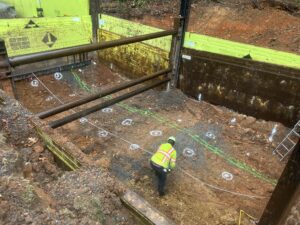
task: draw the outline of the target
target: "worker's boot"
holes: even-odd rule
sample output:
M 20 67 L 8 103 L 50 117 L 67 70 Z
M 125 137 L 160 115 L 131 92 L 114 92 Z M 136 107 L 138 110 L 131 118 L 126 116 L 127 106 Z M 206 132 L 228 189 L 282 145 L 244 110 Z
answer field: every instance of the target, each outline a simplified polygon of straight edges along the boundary
M 165 192 L 164 191 L 160 191 L 159 194 L 160 198 L 161 197 L 165 196 Z

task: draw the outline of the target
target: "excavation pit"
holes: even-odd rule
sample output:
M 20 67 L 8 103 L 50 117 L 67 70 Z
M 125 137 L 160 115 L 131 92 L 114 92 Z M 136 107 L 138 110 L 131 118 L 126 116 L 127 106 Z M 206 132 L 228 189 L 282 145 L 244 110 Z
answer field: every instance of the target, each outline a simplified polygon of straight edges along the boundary
M 284 166 L 277 156 L 272 154 L 274 147 L 286 133 L 287 128 L 280 124 L 261 120 L 234 112 L 224 107 L 214 106 L 203 101 L 196 101 L 186 96 L 178 90 L 167 91 L 163 87 L 146 92 L 86 116 L 84 120 L 77 120 L 59 128 L 55 129 L 73 142 L 92 163 L 108 171 L 126 186 L 138 193 L 161 212 L 178 225 L 183 221 L 187 224 L 198 224 L 203 220 L 210 224 L 231 224 L 237 220 L 240 208 L 257 218 L 260 217 L 281 172 Z M 39 85 L 32 87 L 30 79 L 17 82 L 17 88 L 20 98 L 20 102 L 33 113 L 45 111 L 61 104 L 81 98 L 97 91 L 106 89 L 129 79 L 119 73 L 112 71 L 102 64 L 98 62 L 83 69 L 66 72 L 62 72 L 62 79 L 55 79 L 54 74 L 34 78 L 39 81 Z M 169 136 L 175 136 L 177 140 L 175 147 L 178 153 L 177 168 L 168 176 L 167 187 L 167 195 L 163 198 L 159 198 L 156 189 L 156 182 L 154 174 L 149 165 L 149 159 L 161 143 L 165 142 Z M 74 112 L 70 110 L 48 118 L 43 121 L 48 122 L 55 120 Z M 274 124 L 278 124 L 278 130 L 272 143 L 267 141 Z M 105 100 L 101 99 L 73 109 L 75 111 L 98 104 Z M 221 175 L 225 170 L 234 176 L 230 181 L 223 179 Z M 186 157 L 184 150 L 187 146 L 195 151 L 192 157 Z M 161 131 L 160 135 L 153 135 L 153 131 Z M 235 125 L 228 123 L 236 117 Z M 109 99 L 118 95 L 114 94 L 104 98 Z M 50 101 L 49 96 L 53 97 Z

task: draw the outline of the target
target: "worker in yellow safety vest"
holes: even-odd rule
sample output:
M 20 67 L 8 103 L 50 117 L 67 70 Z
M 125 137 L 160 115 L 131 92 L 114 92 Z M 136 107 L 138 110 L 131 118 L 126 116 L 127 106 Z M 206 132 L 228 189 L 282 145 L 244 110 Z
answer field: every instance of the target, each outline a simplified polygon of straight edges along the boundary
M 164 188 L 166 183 L 167 173 L 174 169 L 176 164 L 176 155 L 177 155 L 176 151 L 174 147 L 176 141 L 175 137 L 171 136 L 173 137 L 169 137 L 168 142 L 166 143 L 161 144 L 159 148 L 156 152 L 151 158 L 150 160 L 150 164 L 156 175 L 158 179 L 158 191 L 160 196 L 164 196 L 165 195 Z

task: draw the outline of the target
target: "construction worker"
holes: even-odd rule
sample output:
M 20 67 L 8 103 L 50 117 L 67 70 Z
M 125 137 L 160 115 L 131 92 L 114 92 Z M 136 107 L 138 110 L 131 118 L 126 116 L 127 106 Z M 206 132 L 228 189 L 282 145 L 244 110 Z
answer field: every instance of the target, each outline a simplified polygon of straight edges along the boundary
M 158 191 L 160 196 L 164 196 L 165 194 L 164 189 L 168 172 L 172 172 L 170 171 L 175 168 L 176 162 L 176 155 L 177 155 L 176 151 L 173 146 L 174 146 L 176 141 L 175 137 L 171 136 L 173 137 L 169 137 L 168 142 L 160 145 L 159 149 L 156 152 L 151 158 L 150 160 L 150 164 L 156 175 L 158 179 Z

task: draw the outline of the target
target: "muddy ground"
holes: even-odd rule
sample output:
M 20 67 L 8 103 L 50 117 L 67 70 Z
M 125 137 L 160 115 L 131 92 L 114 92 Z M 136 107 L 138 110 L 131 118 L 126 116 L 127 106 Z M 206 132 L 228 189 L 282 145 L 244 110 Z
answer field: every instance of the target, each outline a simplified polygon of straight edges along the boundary
M 243 0 L 217 1 L 199 0 L 192 3 L 189 21 L 188 31 L 240 42 L 273 49 L 291 52 L 298 54 L 300 53 L 300 3 L 294 0 L 288 1 L 273 1 L 277 4 L 270 4 L 271 1 Z M 102 4 L 102 12 L 115 16 L 139 22 L 148 25 L 166 29 L 171 29 L 173 23 L 173 19 L 179 12 L 179 1 L 170 0 L 166 1 L 156 0 L 157 1 L 136 0 L 134 1 L 107 1 Z M 284 2 L 284 4 L 293 3 L 298 8 L 292 8 L 284 7 L 278 2 Z
M 239 114 L 223 107 L 214 106 L 202 101 L 198 101 L 189 98 L 176 89 L 166 93 L 162 87 L 155 90 L 151 90 L 113 106 L 95 113 L 57 129 L 72 140 L 90 159 L 99 163 L 103 169 L 107 170 L 127 187 L 137 192 L 177 224 L 236 224 L 240 210 L 244 210 L 254 217 L 259 218 L 272 192 L 285 163 L 279 161 L 278 156 L 271 154 L 274 148 L 287 132 L 287 128 L 275 122 L 259 120 L 249 116 Z M 111 71 L 104 65 L 95 62 L 90 66 L 80 70 L 64 72 L 59 80 L 55 79 L 53 74 L 46 76 L 39 77 L 38 85 L 31 86 L 36 78 L 16 83 L 21 103 L 34 113 L 40 112 L 65 102 L 77 99 L 96 91 L 102 90 L 127 80 L 118 73 Z M 177 167 L 168 177 L 167 194 L 163 199 L 157 196 L 154 175 L 149 166 L 149 158 L 161 143 L 165 141 L 171 134 L 177 138 L 176 148 L 178 152 L 178 162 Z M 272 142 L 268 141 L 271 131 L 275 124 L 279 126 Z M 73 112 L 69 111 L 46 119 L 52 121 Z M 103 101 L 98 100 L 86 105 L 91 106 Z M 73 110 L 79 111 L 81 107 Z

